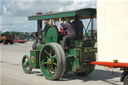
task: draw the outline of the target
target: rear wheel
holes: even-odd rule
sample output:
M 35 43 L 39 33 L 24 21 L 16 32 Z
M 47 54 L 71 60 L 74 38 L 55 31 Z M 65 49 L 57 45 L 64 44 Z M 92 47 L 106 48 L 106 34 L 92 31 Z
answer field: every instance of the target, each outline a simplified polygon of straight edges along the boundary
M 48 43 L 50 44 L 46 44 L 42 49 L 40 55 L 40 67 L 42 72 L 46 79 L 53 80 L 59 79 L 62 75 L 63 72 L 64 74 L 63 62 L 65 62 L 65 60 L 61 57 L 63 56 L 64 57 L 66 56 L 62 55 L 62 51 L 60 51 L 57 44 L 53 43 Z
M 26 55 L 25 54 L 22 60 L 22 68 L 25 73 L 30 74 L 32 70 L 32 66 L 31 68 L 29 62 L 30 62 L 29 57 Z
M 126 75 L 124 79 L 124 84 L 122 85 L 128 85 L 128 75 Z

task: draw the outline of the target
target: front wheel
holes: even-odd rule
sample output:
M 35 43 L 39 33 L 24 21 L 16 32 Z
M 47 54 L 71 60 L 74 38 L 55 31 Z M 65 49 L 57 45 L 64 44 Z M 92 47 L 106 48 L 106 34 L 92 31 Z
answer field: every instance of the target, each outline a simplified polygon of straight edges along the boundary
M 22 68 L 25 73 L 30 74 L 32 70 L 32 66 L 31 68 L 29 62 L 30 62 L 29 57 L 26 55 L 25 54 L 22 60 Z
M 128 85 L 128 74 L 127 74 L 124 79 L 124 84 L 122 85 Z

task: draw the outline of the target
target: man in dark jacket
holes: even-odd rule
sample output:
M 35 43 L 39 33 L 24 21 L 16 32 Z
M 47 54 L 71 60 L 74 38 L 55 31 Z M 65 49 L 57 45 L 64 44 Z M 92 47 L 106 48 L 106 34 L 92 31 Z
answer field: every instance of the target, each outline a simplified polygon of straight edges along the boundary
M 66 18 L 66 23 L 64 24 L 65 23 L 61 23 L 61 25 L 63 28 L 64 29 L 66 30 L 67 34 L 68 35 L 64 36 L 63 40 L 63 44 L 62 45 L 64 49 L 65 49 L 68 44 L 68 40 L 72 40 L 76 38 L 76 33 L 70 22 L 70 19 L 68 18 Z M 59 21 L 61 22 L 61 20 Z
M 84 25 L 83 25 L 82 21 L 79 20 L 79 16 L 76 16 L 75 19 L 71 24 L 75 31 L 77 36 L 76 35 L 76 40 L 82 40 L 83 36 L 83 29 Z

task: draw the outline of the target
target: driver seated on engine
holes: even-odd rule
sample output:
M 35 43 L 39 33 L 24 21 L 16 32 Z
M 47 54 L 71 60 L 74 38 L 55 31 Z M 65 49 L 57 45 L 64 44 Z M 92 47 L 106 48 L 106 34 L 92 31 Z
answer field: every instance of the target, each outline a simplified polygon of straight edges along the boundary
M 63 41 L 62 47 L 65 49 L 67 49 L 69 45 L 67 44 L 69 44 L 69 40 L 74 40 L 76 37 L 76 33 L 74 29 L 71 24 L 70 19 L 71 18 L 65 18 L 66 22 L 67 23 L 61 23 L 61 19 L 60 17 L 59 22 L 62 24 L 60 24 L 65 31 L 66 31 L 66 35 L 64 36 Z

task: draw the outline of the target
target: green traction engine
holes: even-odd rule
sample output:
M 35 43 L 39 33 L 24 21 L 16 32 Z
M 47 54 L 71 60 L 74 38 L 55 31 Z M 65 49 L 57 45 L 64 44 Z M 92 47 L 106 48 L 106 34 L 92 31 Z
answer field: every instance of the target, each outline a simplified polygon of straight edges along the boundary
M 74 11 L 63 12 L 59 13 L 55 13 L 44 15 L 43 15 L 39 13 L 37 15 L 28 17 L 29 20 L 37 20 L 37 29 L 36 40 L 33 45 L 33 49 L 31 50 L 30 51 L 30 56 L 24 55 L 22 61 L 22 67 L 24 72 L 27 73 L 31 73 L 31 72 L 33 68 L 37 69 L 41 69 L 42 74 L 44 75 L 46 79 L 53 80 L 54 80 L 58 79 L 64 76 L 68 71 L 72 71 L 73 72 L 77 75 L 87 75 L 91 73 L 94 69 L 96 67 L 88 62 L 94 61 L 96 60 L 95 55 L 95 54 L 97 50 L 95 47 L 96 38 L 93 27 L 94 27 L 93 20 L 94 22 L 94 18 L 96 18 L 96 9 L 88 8 L 89 9 L 85 8 L 87 9 L 82 9 Z M 78 17 L 78 15 L 80 20 L 87 20 L 88 22 L 88 23 L 83 21 L 83 23 L 86 23 L 86 29 L 85 27 L 83 28 L 84 32 L 83 39 L 81 40 L 71 40 L 70 42 L 71 44 L 68 49 L 63 49 L 62 47 L 63 39 L 64 35 L 61 34 L 56 24 L 48 26 L 45 32 L 43 30 L 42 32 L 43 25 L 43 21 L 46 20 L 51 19 L 51 23 L 53 21 L 57 23 L 59 19 L 59 18 L 63 18 L 63 22 L 65 22 L 65 17 L 72 18 L 70 19 L 75 20 L 75 17 Z M 90 34 L 90 35 L 87 34 L 91 33 Z M 88 32 L 86 31 L 89 30 Z

